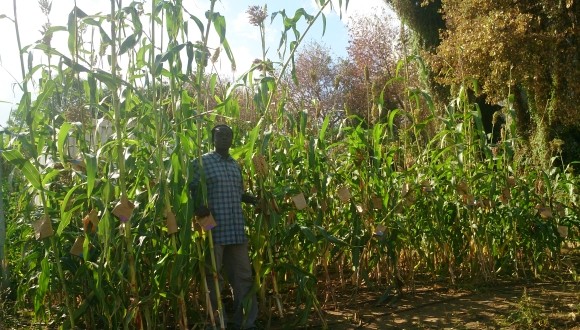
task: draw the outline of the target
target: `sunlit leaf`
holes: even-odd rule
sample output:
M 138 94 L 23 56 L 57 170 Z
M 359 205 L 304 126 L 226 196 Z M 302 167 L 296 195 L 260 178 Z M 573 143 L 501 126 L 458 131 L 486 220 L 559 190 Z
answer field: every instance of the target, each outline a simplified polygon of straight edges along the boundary
M 68 137 L 68 135 L 72 127 L 72 124 L 68 122 L 64 122 L 61 126 L 59 130 L 58 137 L 57 145 L 57 149 L 61 163 L 64 164 L 65 162 L 65 155 L 66 155 L 64 147 Z
M 139 40 L 139 35 L 135 34 L 131 34 L 124 40 L 119 49 L 119 55 L 121 55 L 134 48 L 137 44 Z
M 86 165 L 87 191 L 87 198 L 91 198 L 91 197 L 95 183 L 97 179 L 97 160 L 95 156 L 91 154 L 84 154 L 84 160 Z
M 40 190 L 41 188 L 41 179 L 40 174 L 36 167 L 27 159 L 26 160 L 19 150 L 6 150 L 1 153 L 7 161 L 16 167 L 21 171 L 28 181 L 35 189 Z

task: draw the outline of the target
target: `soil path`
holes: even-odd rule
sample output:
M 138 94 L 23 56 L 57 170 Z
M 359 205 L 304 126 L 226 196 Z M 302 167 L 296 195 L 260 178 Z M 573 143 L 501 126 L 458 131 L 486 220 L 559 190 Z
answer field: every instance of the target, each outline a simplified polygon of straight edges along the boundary
M 489 287 L 473 289 L 456 289 L 427 287 L 417 288 L 412 292 L 404 292 L 400 297 L 384 295 L 380 292 L 368 290 L 361 290 L 357 293 L 337 295 L 335 304 L 326 304 L 323 309 L 328 328 L 337 330 L 350 329 L 571 329 L 580 330 L 580 283 L 576 282 L 566 283 L 543 283 L 521 284 L 507 283 Z M 298 327 L 292 324 L 292 316 L 271 321 L 271 329 L 323 329 L 321 321 L 313 314 L 308 326 Z

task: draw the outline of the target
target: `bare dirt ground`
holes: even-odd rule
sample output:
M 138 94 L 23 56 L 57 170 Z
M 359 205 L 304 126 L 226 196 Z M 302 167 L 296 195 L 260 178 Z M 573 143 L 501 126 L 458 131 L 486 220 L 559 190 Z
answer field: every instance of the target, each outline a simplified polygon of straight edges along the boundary
M 459 288 L 450 288 L 439 285 L 416 285 L 415 290 L 404 290 L 401 296 L 386 295 L 378 289 L 358 288 L 337 289 L 336 296 L 321 307 L 326 324 L 326 328 L 317 314 L 313 311 L 305 325 L 297 325 L 298 317 L 292 310 L 291 304 L 286 302 L 285 316 L 281 318 L 275 314 L 269 321 L 263 316 L 259 328 L 276 330 L 295 329 L 328 329 L 335 330 L 358 329 L 567 329 L 580 330 L 580 281 L 551 281 L 522 283 L 505 282 L 483 287 Z M 36 325 L 32 326 L 14 314 L 5 320 L 6 314 L 0 320 L 0 330 L 9 329 L 50 329 L 53 327 Z M 205 329 L 202 324 L 192 324 L 192 329 Z
M 580 329 L 580 283 L 576 282 L 558 283 L 538 282 L 536 283 L 503 283 L 487 287 L 468 289 L 452 289 L 444 287 L 423 286 L 412 292 L 405 292 L 399 297 L 383 303 L 378 303 L 383 293 L 370 290 L 359 290 L 358 294 L 342 293 L 336 297 L 337 305 L 327 304 L 323 309 L 328 329 L 516 329 Z M 292 316 L 288 316 L 283 319 L 272 320 L 271 329 L 321 329 L 325 326 L 314 313 L 307 326 L 298 327 L 293 324 Z
M 275 330 L 292 329 L 328 329 L 335 330 L 358 329 L 506 329 L 510 330 L 529 329 L 561 329 L 580 330 L 580 248 L 575 246 L 564 250 L 566 265 L 551 274 L 547 274 L 540 280 L 498 279 L 484 284 L 478 283 L 458 283 L 452 286 L 427 280 L 415 280 L 413 287 L 403 286 L 401 295 L 396 295 L 392 290 L 376 287 L 344 287 L 337 283 L 333 285 L 334 297 L 321 297 L 323 321 L 314 311 L 310 315 L 306 325 L 296 326 L 299 316 L 293 315 L 290 301 L 284 304 L 288 309 L 284 318 L 273 318 L 264 322 L 264 327 Z
M 328 329 L 332 330 L 365 329 L 504 329 L 512 330 L 527 329 L 561 329 L 580 330 L 580 249 L 568 250 L 567 266 L 550 276 L 544 276 L 542 280 L 527 281 L 510 279 L 506 280 L 498 280 L 484 284 L 470 283 L 459 283 L 452 286 L 427 280 L 414 280 L 413 287 L 403 286 L 400 295 L 383 287 L 340 285 L 338 281 L 332 282 L 332 290 L 325 290 L 323 281 L 318 284 L 321 292 L 335 292 L 334 296 L 320 296 L 321 308 L 321 316 L 313 310 L 305 322 L 300 323 L 294 300 L 295 294 L 281 295 L 289 300 L 283 301 L 285 317 L 280 317 L 275 310 L 274 302 L 270 298 L 271 316 L 263 308 L 258 329 L 284 330 L 289 329 Z M 0 330 L 9 329 L 51 329 L 55 327 L 30 323 L 31 317 L 23 319 L 23 313 L 13 311 L 13 302 L 0 300 Z M 194 330 L 207 328 L 202 322 L 191 320 L 190 329 Z

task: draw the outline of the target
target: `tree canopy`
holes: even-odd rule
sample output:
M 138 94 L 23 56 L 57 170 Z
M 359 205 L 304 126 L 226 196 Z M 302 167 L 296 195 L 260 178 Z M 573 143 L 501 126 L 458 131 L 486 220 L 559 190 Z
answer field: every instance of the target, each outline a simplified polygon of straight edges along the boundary
M 580 110 L 577 105 L 577 99 L 580 94 L 580 62 L 578 20 L 578 1 L 568 0 L 513 1 L 467 0 L 427 0 L 420 3 L 416 1 L 386 0 L 420 37 L 424 41 L 422 50 L 429 52 L 429 62 L 438 82 L 448 86 L 476 82 L 475 92 L 486 96 L 487 102 L 504 104 L 509 99 L 514 103 L 520 135 L 527 141 L 537 141 L 544 146 L 555 138 L 564 141 L 564 154 L 568 161 L 579 159 L 578 146 L 580 142 Z M 432 34 L 438 31 L 438 39 Z

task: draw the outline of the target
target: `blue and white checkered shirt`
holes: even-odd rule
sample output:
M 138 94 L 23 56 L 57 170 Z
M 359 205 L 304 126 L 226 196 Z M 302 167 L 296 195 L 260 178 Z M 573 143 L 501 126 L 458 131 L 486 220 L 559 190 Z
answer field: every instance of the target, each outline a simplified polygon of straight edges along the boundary
M 215 152 L 210 152 L 202 156 L 202 164 L 205 176 L 207 191 L 207 204 L 217 224 L 217 225 L 212 231 L 214 243 L 219 245 L 238 244 L 246 243 L 247 239 L 244 228 L 245 222 L 241 205 L 243 190 L 243 181 L 240 167 L 234 159 L 230 156 L 224 157 Z M 193 164 L 192 179 L 190 183 L 190 190 L 193 200 L 195 209 L 202 204 L 202 190 L 201 177 L 202 173 L 199 168 L 199 159 L 196 159 Z

